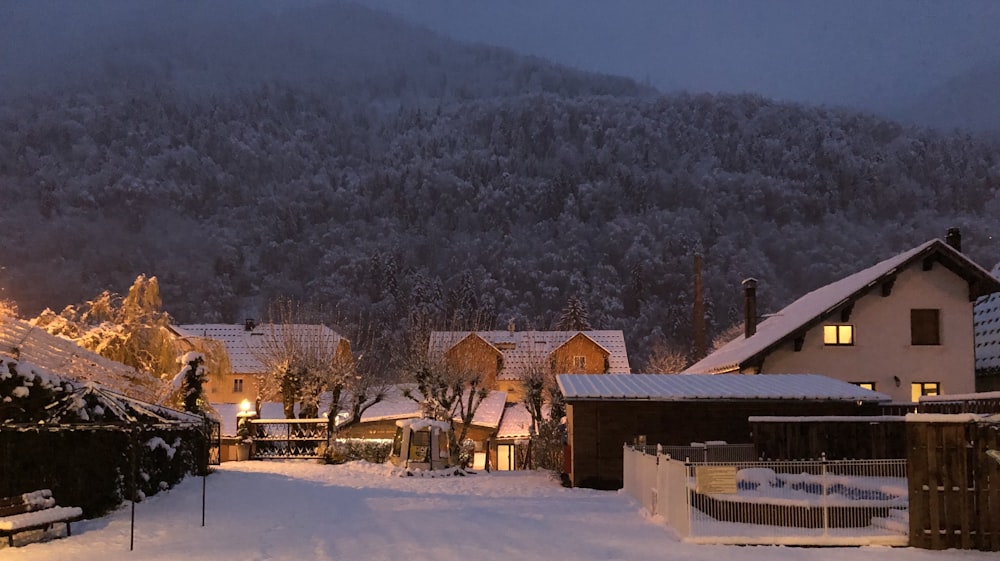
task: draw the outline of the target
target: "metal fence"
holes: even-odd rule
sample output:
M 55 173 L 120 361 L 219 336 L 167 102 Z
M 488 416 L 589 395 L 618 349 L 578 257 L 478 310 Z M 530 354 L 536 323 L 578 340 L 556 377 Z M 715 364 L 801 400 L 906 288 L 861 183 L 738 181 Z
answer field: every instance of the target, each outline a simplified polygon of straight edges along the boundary
M 908 545 L 908 497 L 905 460 L 771 461 L 694 462 L 674 459 L 668 454 L 649 454 L 647 448 L 637 449 L 626 446 L 624 453 L 624 491 L 640 502 L 651 515 L 661 517 L 684 541 L 700 543 L 813 545 Z
M 321 457 L 328 438 L 328 421 L 324 419 L 283 419 L 277 420 L 270 419 L 266 420 L 249 420 L 253 443 L 250 454 L 250 459 L 315 459 Z

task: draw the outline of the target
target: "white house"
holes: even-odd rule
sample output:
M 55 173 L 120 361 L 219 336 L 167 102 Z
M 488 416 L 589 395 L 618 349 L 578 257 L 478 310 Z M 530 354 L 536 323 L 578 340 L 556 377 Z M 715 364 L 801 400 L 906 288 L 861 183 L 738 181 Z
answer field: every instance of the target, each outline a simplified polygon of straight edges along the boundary
M 744 333 L 684 371 L 695 374 L 744 373 L 817 373 L 887 394 L 896 402 L 913 402 L 923 395 L 962 394 L 975 392 L 975 348 L 973 326 L 973 306 L 977 298 L 1000 291 L 1000 281 L 960 252 L 960 234 L 954 229 L 949 231 L 947 243 L 936 238 L 852 275 L 811 292 L 757 324 L 755 280 L 745 280 L 747 312 Z

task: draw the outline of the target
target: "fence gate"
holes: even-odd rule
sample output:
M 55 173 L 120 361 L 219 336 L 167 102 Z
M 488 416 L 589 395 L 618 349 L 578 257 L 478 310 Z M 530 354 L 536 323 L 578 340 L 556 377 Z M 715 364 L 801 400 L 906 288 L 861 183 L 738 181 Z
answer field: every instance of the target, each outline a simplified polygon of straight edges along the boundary
M 253 443 L 250 455 L 250 459 L 321 459 L 327 440 L 328 421 L 324 419 L 268 419 L 266 420 L 251 420 L 250 424 Z
M 907 422 L 908 461 L 910 509 L 910 546 L 937 550 L 952 548 L 1000 551 L 1000 461 L 994 459 L 987 451 L 1000 449 L 1000 423 L 983 421 L 968 415 L 954 415 L 955 421 L 945 420 L 941 416 L 922 422 L 917 418 Z
M 221 461 L 221 423 L 208 420 L 205 426 L 208 449 L 208 465 L 220 465 Z

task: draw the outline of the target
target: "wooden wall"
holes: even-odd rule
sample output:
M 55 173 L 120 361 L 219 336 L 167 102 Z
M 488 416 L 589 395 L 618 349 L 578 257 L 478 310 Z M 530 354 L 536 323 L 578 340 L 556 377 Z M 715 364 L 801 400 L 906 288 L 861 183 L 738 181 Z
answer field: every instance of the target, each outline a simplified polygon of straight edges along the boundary
M 877 413 L 868 405 L 857 406 L 856 402 L 788 400 L 683 401 L 668 402 L 595 400 L 591 401 L 568 401 L 567 406 L 568 435 L 571 453 L 572 485 L 605 489 L 617 489 L 622 487 L 623 445 L 634 441 L 636 436 L 645 435 L 647 444 L 685 445 L 689 443 L 722 440 L 732 443 L 752 443 L 751 427 L 747 417 L 772 415 L 787 416 L 844 415 L 871 415 Z
M 889 419 L 852 421 L 844 419 L 815 421 L 790 420 L 786 421 L 776 420 L 750 422 L 755 448 L 759 457 L 775 460 L 819 459 L 824 453 L 828 459 L 904 459 L 907 454 L 904 416 Z
M 907 460 L 909 490 L 910 546 L 937 550 L 954 548 L 1000 551 L 1000 462 L 987 455 L 986 450 L 1000 450 L 1000 423 L 970 422 L 906 422 L 909 453 Z

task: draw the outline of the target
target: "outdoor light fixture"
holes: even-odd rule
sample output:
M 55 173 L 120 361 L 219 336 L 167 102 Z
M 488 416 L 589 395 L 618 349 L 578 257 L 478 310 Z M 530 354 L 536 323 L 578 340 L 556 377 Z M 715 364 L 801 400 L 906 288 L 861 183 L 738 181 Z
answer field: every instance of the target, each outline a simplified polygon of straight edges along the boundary
M 240 404 L 240 410 L 245 413 L 249 411 L 251 407 L 251 404 L 248 399 L 243 399 L 241 403 Z

